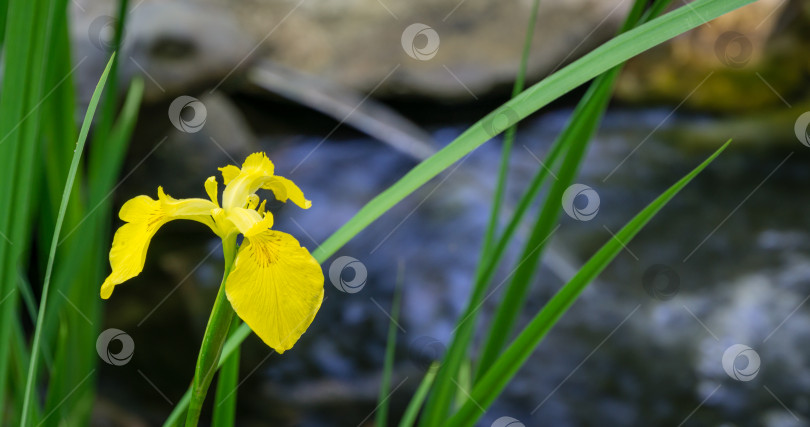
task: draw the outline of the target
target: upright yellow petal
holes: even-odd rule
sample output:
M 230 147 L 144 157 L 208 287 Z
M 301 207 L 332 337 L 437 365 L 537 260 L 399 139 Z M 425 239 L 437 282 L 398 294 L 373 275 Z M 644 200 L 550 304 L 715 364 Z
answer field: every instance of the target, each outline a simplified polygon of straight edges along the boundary
M 267 230 L 247 238 L 237 254 L 233 269 L 226 281 L 226 294 L 238 316 L 270 347 L 281 353 L 291 348 L 310 325 L 321 305 L 324 293 L 324 277 L 320 266 L 306 248 L 301 247 L 297 240 L 288 234 L 271 230 Z
M 138 275 L 142 271 L 145 261 L 146 255 L 151 239 L 162 225 L 174 219 L 190 219 L 206 224 L 216 232 L 216 227 L 210 216 L 211 210 L 217 208 L 213 202 L 203 199 L 174 199 L 164 193 L 162 188 L 158 188 L 158 201 L 143 195 L 134 198 L 125 203 L 121 210 L 119 215 L 126 223 L 116 231 L 109 257 L 112 271 L 103 283 L 101 289 L 101 297 L 105 299 L 110 297 L 115 286 Z
M 274 166 L 264 152 L 258 152 L 249 155 L 246 159 L 241 168 L 242 172 L 255 173 L 259 173 L 263 175 L 272 176 L 274 173 Z
M 221 171 L 225 185 L 227 185 L 235 178 L 240 174 L 240 170 L 237 166 L 229 165 L 218 169 Z
M 249 195 L 254 193 L 268 180 L 273 177 L 274 170 L 274 166 L 264 153 L 259 153 L 249 154 L 237 176 L 233 176 L 236 167 L 228 166 L 220 169 L 227 184 L 223 194 L 222 208 L 243 207 L 246 200 Z
M 244 201 L 260 188 L 273 191 L 276 199 L 284 202 L 291 200 L 300 207 L 306 209 L 311 206 L 311 202 L 305 198 L 300 188 L 287 178 L 274 175 L 274 166 L 264 153 L 253 153 L 245 161 L 241 169 L 231 165 L 221 168 L 226 187 L 223 193 L 223 208 L 244 207 Z
M 204 184 L 205 190 L 210 199 L 215 205 L 219 206 L 218 199 L 218 184 L 215 176 L 211 176 L 206 180 Z

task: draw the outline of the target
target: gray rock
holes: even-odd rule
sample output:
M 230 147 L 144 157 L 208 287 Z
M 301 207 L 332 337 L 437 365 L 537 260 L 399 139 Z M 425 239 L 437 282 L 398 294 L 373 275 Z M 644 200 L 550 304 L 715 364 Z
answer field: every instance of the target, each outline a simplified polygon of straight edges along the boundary
M 181 93 L 199 85 L 237 82 L 239 69 L 249 65 L 254 58 L 265 57 L 289 67 L 329 79 L 341 85 L 380 95 L 409 94 L 437 98 L 473 99 L 515 79 L 532 2 L 524 0 L 493 2 L 486 0 L 421 0 L 402 3 L 379 0 L 308 2 L 239 0 L 171 1 L 142 0 L 132 3 L 121 62 L 124 76 L 148 75 L 147 98 L 152 99 Z M 630 4 L 619 0 L 577 0 L 562 2 L 541 2 L 529 65 L 529 76 L 535 78 L 551 72 L 612 36 Z M 99 70 L 106 61 L 106 51 L 97 47 L 106 38 L 98 26 L 90 28 L 92 23 L 116 15 L 112 2 L 97 0 L 78 0 L 72 4 L 73 41 L 78 59 L 89 57 L 86 66 Z M 438 39 L 438 49 L 430 60 L 420 60 L 417 53 L 425 47 L 430 30 L 403 42 L 403 31 L 414 22 L 433 28 Z M 89 80 L 82 86 L 92 88 L 95 73 L 85 73 Z
M 256 44 L 228 9 L 212 3 L 177 1 L 160 2 L 152 1 L 131 2 L 122 48 L 119 54 L 123 88 L 131 77 L 142 74 L 146 83 L 145 100 L 152 101 L 170 98 L 198 90 L 202 87 L 217 87 L 224 78 L 237 74 L 248 64 L 249 55 Z M 117 14 L 117 2 L 78 0 L 71 4 L 71 35 L 77 61 L 83 61 L 79 70 L 81 92 L 89 97 L 100 73 L 107 61 Z

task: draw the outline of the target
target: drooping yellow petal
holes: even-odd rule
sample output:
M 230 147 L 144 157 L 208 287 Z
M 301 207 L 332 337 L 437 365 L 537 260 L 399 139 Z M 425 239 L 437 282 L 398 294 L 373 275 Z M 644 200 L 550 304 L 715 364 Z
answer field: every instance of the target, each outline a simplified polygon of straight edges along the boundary
M 266 230 L 245 240 L 236 257 L 233 269 L 226 281 L 226 294 L 236 313 L 266 344 L 280 353 L 292 348 L 311 323 L 321 305 L 324 293 L 324 277 L 320 266 L 307 249 L 302 247 L 294 237 L 278 231 Z
M 159 187 L 157 200 L 142 195 L 134 198 L 125 203 L 119 214 L 120 218 L 127 223 L 118 229 L 115 235 L 109 257 L 112 271 L 101 286 L 101 297 L 105 299 L 110 297 L 115 286 L 138 275 L 142 271 L 145 261 L 146 255 L 151 239 L 162 225 L 174 219 L 188 219 L 197 221 L 207 225 L 216 232 L 216 227 L 210 215 L 212 210 L 217 207 L 213 202 L 203 199 L 175 199 L 167 195 Z
M 311 207 L 311 202 L 305 198 L 303 193 L 298 186 L 288 179 L 280 176 L 275 176 L 264 184 L 261 188 L 271 190 L 274 194 L 276 199 L 285 203 L 288 199 L 293 201 L 295 204 L 304 209 L 307 209 Z

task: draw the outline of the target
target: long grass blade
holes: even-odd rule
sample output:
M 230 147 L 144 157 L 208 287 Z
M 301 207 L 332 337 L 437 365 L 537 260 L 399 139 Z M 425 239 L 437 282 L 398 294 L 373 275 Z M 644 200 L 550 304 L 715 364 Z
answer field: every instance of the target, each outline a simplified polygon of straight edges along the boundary
M 62 353 L 63 357 L 54 359 L 54 369 L 62 374 L 50 376 L 44 410 L 45 414 L 57 409 L 59 413 L 52 416 L 70 420 L 77 425 L 84 425 L 90 422 L 95 382 L 84 378 L 100 362 L 95 352 L 91 351 L 98 336 L 101 316 L 101 300 L 96 297 L 106 258 L 101 245 L 109 238 L 111 199 L 107 196 L 118 174 L 138 114 L 143 88 L 142 79 L 134 78 L 129 88 L 124 105 L 116 123 L 105 142 L 110 156 L 101 166 L 108 171 L 104 174 L 91 170 L 84 175 L 80 164 L 64 221 L 58 249 L 59 255 L 54 264 L 50 295 L 59 295 L 49 300 L 42 336 L 42 357 L 49 357 L 48 345 L 53 347 L 62 328 L 68 327 L 72 344 Z M 62 156 L 60 179 L 63 184 L 67 175 L 77 131 L 71 136 L 55 141 L 48 146 L 55 152 L 70 150 Z M 55 223 L 60 200 L 58 198 L 50 203 L 56 207 L 49 213 L 51 224 Z M 79 197 L 75 189 L 87 189 L 87 197 Z M 105 107 L 100 101 L 95 114 Z M 42 246 L 47 249 L 47 241 L 43 241 Z M 111 83 L 108 76 L 107 87 Z M 47 253 L 41 259 L 47 259 Z M 106 193 L 98 196 L 105 189 Z
M 470 398 L 454 416 L 443 425 L 449 427 L 472 426 L 481 415 L 481 408 L 487 409 L 526 361 L 548 332 L 573 303 L 589 283 L 600 274 L 609 263 L 622 251 L 624 246 L 677 194 L 727 148 L 731 141 L 729 140 L 696 168 L 677 182 L 652 202 L 631 220 L 610 240 L 591 257 L 572 279 L 561 288 L 543 309 L 537 314 L 474 387 Z
M 516 122 L 505 131 L 497 180 L 489 221 L 482 245 L 482 258 L 486 258 L 491 250 L 503 201 L 506 186 L 512 147 L 514 143 L 517 127 Z M 513 87 L 511 98 L 518 96 L 525 89 L 525 78 L 532 41 L 534 34 L 540 1 L 534 0 L 530 14 L 529 21 L 518 71 Z
M 439 362 L 433 362 L 426 373 L 408 405 L 399 423 L 399 427 L 412 427 L 416 421 L 418 415 L 432 385 L 439 368 Z
M 33 396 L 34 383 L 36 382 L 38 364 L 37 362 L 41 344 L 42 326 L 46 309 L 52 271 L 62 225 L 79 163 L 82 155 L 92 119 L 105 84 L 112 62 L 112 57 L 102 74 L 93 94 L 81 128 L 65 187 L 53 237 L 43 284 L 41 300 L 39 308 L 29 364 L 24 402 L 22 412 L 22 425 L 26 425 L 29 409 Z
M 384 427 L 388 425 L 389 402 L 389 393 L 394 363 L 394 359 L 397 339 L 396 338 L 401 306 L 401 299 L 402 287 L 404 280 L 404 261 L 400 260 L 391 312 L 384 359 L 383 374 L 378 399 L 378 405 L 375 417 L 375 427 Z
M 557 176 L 547 196 L 520 256 L 511 279 L 497 308 L 479 360 L 477 377 L 483 375 L 498 355 L 509 338 L 515 322 L 522 309 L 529 286 L 536 271 L 545 246 L 559 217 L 562 195 L 566 188 L 571 185 L 583 158 L 589 141 L 596 129 L 609 99 L 613 83 L 619 71 L 615 69 L 595 80 L 590 92 L 583 98 L 581 113 L 571 121 L 562 137 L 569 149 L 559 170 Z
M 471 307 L 476 309 L 483 297 L 485 287 L 489 280 L 484 280 L 488 268 L 487 261 L 497 249 L 494 245 L 496 231 L 498 227 L 508 175 L 511 152 L 517 130 L 517 122 L 507 128 L 504 136 L 497 180 L 490 213 L 490 218 L 484 236 L 470 299 L 458 328 L 459 333 L 454 335 L 441 370 L 436 381 L 436 390 L 426 406 L 423 424 L 442 418 L 448 409 L 449 402 L 458 394 L 451 377 L 460 369 L 461 357 L 466 354 L 472 338 L 472 329 L 475 321 Z M 525 77 L 540 1 L 534 0 L 525 36 L 520 64 L 511 96 L 514 100 L 525 88 Z
M 46 368 L 35 380 L 35 386 L 47 383 L 47 387 L 37 387 L 37 394 L 45 395 L 42 414 L 49 414 L 48 423 L 53 424 L 60 420 L 67 420 L 74 425 L 87 425 L 90 421 L 90 413 L 94 396 L 95 380 L 82 381 L 99 360 L 91 349 L 98 335 L 98 303 L 96 298 L 87 298 L 86 286 L 97 281 L 93 274 L 93 266 L 99 266 L 102 260 L 93 256 L 92 248 L 98 244 L 92 235 L 84 234 L 77 238 L 73 245 L 57 248 L 59 255 L 53 265 L 47 310 L 44 314 L 38 363 Z M 32 188 L 36 194 L 41 194 L 39 208 L 31 214 L 38 223 L 38 253 L 32 255 L 41 269 L 32 282 L 42 285 L 51 241 L 58 216 L 61 198 L 69 171 L 81 123 L 75 120 L 78 107 L 74 82 L 78 65 L 71 52 L 68 10 L 69 0 L 55 0 L 55 15 L 50 26 L 49 44 L 51 52 L 45 77 L 48 96 L 42 106 L 42 120 L 47 126 L 43 125 L 37 165 L 41 182 L 34 182 Z M 87 187 L 84 157 L 79 165 L 67 205 L 62 227 L 69 229 L 84 216 L 86 193 L 79 191 Z M 30 423 L 38 424 L 35 416 Z
M 101 143 L 93 145 L 95 152 L 90 154 L 90 169 L 98 169 L 97 163 L 104 161 L 105 157 L 108 153 L 103 143 L 109 135 L 110 130 L 113 125 L 117 103 L 117 91 L 112 90 L 105 93 L 97 124 L 94 130 L 93 141 Z M 117 87 L 118 81 L 118 60 L 114 53 L 121 51 L 121 47 L 124 40 L 124 30 L 126 19 L 128 15 L 128 0 L 118 0 L 118 11 L 115 22 L 115 31 L 113 41 L 109 51 L 112 64 L 110 75 L 110 84 L 113 88 Z

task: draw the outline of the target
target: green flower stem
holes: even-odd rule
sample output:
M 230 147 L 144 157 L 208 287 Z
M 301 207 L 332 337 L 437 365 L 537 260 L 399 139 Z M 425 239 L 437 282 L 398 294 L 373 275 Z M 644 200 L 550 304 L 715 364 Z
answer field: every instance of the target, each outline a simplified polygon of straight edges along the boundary
M 225 294 L 225 283 L 232 268 L 236 252 L 236 235 L 223 239 L 223 247 L 225 262 L 225 266 L 222 283 L 218 292 L 203 339 L 196 366 L 192 387 L 191 399 L 186 419 L 186 426 L 197 426 L 201 410 L 209 387 L 217 368 L 218 362 L 233 318 L 234 312 Z

